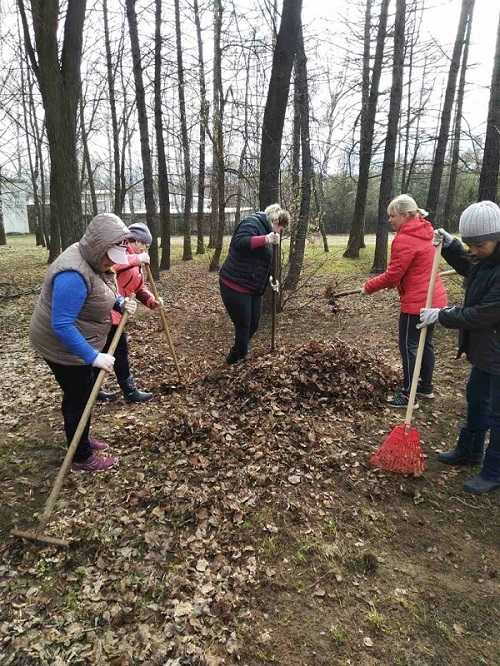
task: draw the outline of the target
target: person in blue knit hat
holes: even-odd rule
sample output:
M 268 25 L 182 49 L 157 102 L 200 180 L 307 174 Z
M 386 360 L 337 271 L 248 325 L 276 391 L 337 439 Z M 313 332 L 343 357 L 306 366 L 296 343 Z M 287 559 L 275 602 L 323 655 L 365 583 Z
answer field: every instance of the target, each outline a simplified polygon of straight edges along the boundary
M 443 229 L 435 231 L 443 238 L 443 256 L 456 272 L 465 277 L 465 292 L 463 305 L 444 308 L 428 308 L 421 311 L 420 318 L 421 326 L 439 323 L 445 327 L 459 329 L 459 344 L 458 357 L 464 352 L 472 366 L 466 389 L 467 403 L 467 419 L 459 434 L 454 450 L 439 454 L 439 461 L 451 465 L 481 465 L 480 473 L 465 482 L 463 489 L 476 495 L 500 489 L 500 208 L 492 201 L 481 201 L 466 208 L 460 218 L 459 231 L 463 241 L 470 247 L 468 253 L 461 242 Z M 489 430 L 489 444 L 483 457 L 485 438 Z

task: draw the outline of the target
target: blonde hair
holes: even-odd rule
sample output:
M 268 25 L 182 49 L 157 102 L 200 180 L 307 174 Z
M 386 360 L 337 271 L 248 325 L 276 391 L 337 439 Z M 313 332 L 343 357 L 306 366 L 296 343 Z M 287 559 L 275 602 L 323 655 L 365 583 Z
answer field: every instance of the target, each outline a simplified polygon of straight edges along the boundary
M 428 212 L 418 207 L 415 200 L 409 194 L 401 194 L 392 200 L 389 204 L 387 209 L 388 213 L 405 214 L 409 216 L 418 214 L 422 217 L 427 217 Z
M 287 227 L 290 222 L 290 216 L 289 212 L 281 208 L 280 204 L 275 203 L 268 206 L 264 211 L 268 219 L 271 224 L 275 223 L 283 227 Z

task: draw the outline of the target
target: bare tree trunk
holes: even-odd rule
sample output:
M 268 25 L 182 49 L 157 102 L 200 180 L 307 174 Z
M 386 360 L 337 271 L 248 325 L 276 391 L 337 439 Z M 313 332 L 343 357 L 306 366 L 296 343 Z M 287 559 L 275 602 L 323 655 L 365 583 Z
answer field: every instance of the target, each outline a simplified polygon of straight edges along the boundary
M 112 132 L 113 154 L 114 192 L 114 203 L 113 210 L 115 214 L 121 215 L 123 199 L 121 189 L 120 158 L 119 135 L 115 91 L 115 73 L 113 65 L 112 55 L 109 32 L 108 5 L 108 0 L 102 0 L 103 4 L 103 15 L 106 57 L 107 77 L 109 96 L 109 102 L 111 114 Z
M 432 220 L 437 212 L 443 171 L 450 126 L 452 109 L 464 40 L 467 18 L 472 15 L 475 0 L 462 0 L 461 12 L 458 25 L 450 67 L 441 117 L 440 126 L 433 163 L 426 205 Z
M 293 109 L 292 142 L 292 162 L 291 175 L 292 197 L 290 207 L 290 229 L 289 256 L 293 255 L 295 250 L 295 243 L 300 205 L 300 180 L 301 148 L 300 144 L 301 138 L 301 114 L 300 83 L 298 69 L 298 46 L 294 67 Z
M 130 132 L 130 137 L 128 143 L 127 149 L 128 153 L 128 200 L 130 212 L 130 217 L 132 224 L 135 220 L 135 201 L 133 183 L 132 155 L 131 148 L 131 140 L 132 132 Z
M 23 121 L 30 174 L 36 218 L 35 233 L 37 246 L 46 246 L 41 223 L 40 208 L 37 179 L 38 177 L 38 153 L 36 143 L 36 139 L 31 130 L 29 119 L 30 112 L 29 105 L 29 100 L 26 99 L 29 82 L 25 80 L 24 71 L 25 58 L 21 48 L 21 36 L 19 32 L 19 56 L 21 83 L 21 101 L 23 113 Z M 34 142 L 35 146 L 35 155 L 33 158 L 32 146 Z M 27 62 L 27 68 L 29 71 L 29 65 Z
M 2 192 L 3 186 L 1 168 L 0 169 L 0 246 L 3 246 L 7 244 L 6 234 L 5 229 L 3 215 L 3 203 Z
M 367 105 L 361 110 L 359 165 L 359 171 L 354 210 L 348 244 L 343 256 L 349 258 L 358 258 L 360 249 L 364 244 L 364 227 L 366 203 L 368 188 L 370 167 L 373 147 L 373 139 L 380 80 L 382 69 L 387 23 L 389 0 L 382 0 L 378 25 L 376 47 L 369 96 L 366 95 L 366 89 L 362 94 L 362 101 Z M 367 7 L 365 17 L 365 31 L 364 72 L 366 68 L 365 59 L 369 50 L 369 42 L 367 50 L 366 40 L 369 35 L 369 26 L 367 29 L 367 22 L 371 21 L 371 15 L 370 8 L 373 0 L 367 0 Z
M 490 91 L 490 96 L 485 143 L 479 186 L 479 191 L 478 200 L 485 200 L 498 201 L 497 193 L 500 161 L 500 16 L 497 33 L 493 72 Z
M 154 86 L 155 128 L 158 159 L 158 183 L 159 201 L 161 244 L 162 251 L 160 269 L 165 270 L 170 270 L 171 239 L 170 221 L 170 195 L 163 132 L 163 124 L 161 90 L 162 56 L 161 13 L 162 5 L 161 0 L 155 0 L 155 63 Z
M 212 171 L 210 183 L 211 208 L 209 237 L 208 248 L 211 249 L 215 248 L 218 216 L 218 198 L 216 172 L 216 159 L 214 154 L 212 162 Z
M 140 137 L 143 174 L 144 193 L 146 212 L 146 220 L 152 234 L 153 240 L 149 251 L 151 259 L 151 270 L 155 279 L 159 279 L 158 246 L 157 242 L 158 234 L 156 216 L 156 202 L 155 204 L 151 154 L 149 140 L 148 119 L 146 109 L 140 49 L 137 24 L 137 16 L 135 10 L 135 0 L 126 0 L 126 8 L 129 27 L 135 86 L 136 100 Z
M 454 205 L 460 147 L 462 114 L 468 61 L 468 57 L 472 22 L 472 10 L 471 14 L 468 18 L 462 60 L 459 84 L 458 88 L 454 127 L 454 131 L 448 188 L 446 198 L 442 220 L 438 217 L 434 220 L 436 227 L 443 225 L 445 229 L 449 229 Z
M 93 217 L 98 214 L 97 200 L 93 173 L 88 146 L 87 136 L 85 124 L 83 100 L 80 98 L 80 126 L 82 141 L 84 162 L 87 172 L 87 180 L 91 196 L 92 210 Z
M 309 113 L 309 96 L 307 74 L 307 63 L 304 46 L 302 26 L 300 25 L 295 64 L 297 73 L 296 80 L 299 96 L 301 149 L 302 161 L 301 198 L 299 216 L 295 235 L 294 252 L 290 254 L 288 274 L 285 280 L 284 289 L 295 290 L 298 285 L 303 265 L 306 238 L 309 222 L 311 195 L 312 168 L 310 148 Z
M 282 136 L 289 91 L 291 73 L 298 42 L 301 18 L 302 0 L 284 0 L 280 26 L 274 51 L 272 68 L 262 128 L 259 193 L 260 207 L 262 211 L 271 203 L 279 201 L 280 195 L 279 179 Z
M 221 38 L 222 16 L 223 10 L 221 0 L 214 0 L 214 63 L 213 67 L 214 87 L 213 114 L 214 133 L 213 140 L 213 150 L 216 169 L 215 175 L 217 186 L 217 207 L 218 213 L 214 249 L 209 268 L 210 273 L 218 270 L 223 246 L 223 240 L 225 224 L 225 184 L 223 130 L 224 99 L 222 85 L 221 56 Z
M 185 261 L 192 259 L 191 236 L 191 216 L 193 193 L 193 186 L 191 170 L 189 140 L 186 115 L 184 70 L 182 54 L 182 40 L 180 18 L 179 0 L 174 0 L 176 33 L 177 64 L 179 105 L 184 168 L 185 192 L 183 218 L 183 229 L 184 233 L 183 254 L 182 259 Z
M 209 110 L 209 105 L 206 96 L 206 87 L 204 66 L 203 45 L 199 12 L 198 0 L 194 0 L 193 5 L 196 30 L 198 51 L 199 84 L 200 90 L 200 116 L 199 139 L 199 158 L 196 223 L 197 227 L 197 245 L 196 254 L 205 254 L 203 230 L 204 206 L 205 187 L 206 143 L 206 131 L 208 126 Z
M 376 242 L 372 272 L 379 273 L 384 271 L 387 265 L 387 246 L 388 242 L 387 207 L 393 197 L 394 187 L 395 157 L 398 132 L 398 125 L 401 108 L 405 43 L 406 0 L 397 0 L 394 30 L 394 41 L 392 79 L 389 108 L 388 124 L 379 194 L 378 217 L 376 236 Z
M 32 44 L 24 0 L 17 0 L 20 12 L 26 48 L 40 88 L 45 113 L 51 163 L 51 228 L 58 226 L 63 249 L 81 237 L 83 230 L 76 141 L 77 116 L 81 85 L 80 68 L 82 49 L 82 38 L 86 4 L 86 0 L 68 0 L 66 9 L 62 48 L 58 42 L 59 20 L 59 0 L 31 0 L 32 17 L 35 49 Z M 51 234 L 51 259 L 59 252 L 57 241 L 59 234 Z

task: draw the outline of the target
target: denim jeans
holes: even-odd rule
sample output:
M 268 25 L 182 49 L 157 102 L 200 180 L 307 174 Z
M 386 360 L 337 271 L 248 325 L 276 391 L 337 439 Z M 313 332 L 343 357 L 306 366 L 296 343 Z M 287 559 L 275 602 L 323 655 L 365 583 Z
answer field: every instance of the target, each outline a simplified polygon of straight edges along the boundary
M 474 432 L 490 430 L 490 442 L 484 460 L 481 474 L 485 479 L 494 480 L 500 480 L 500 376 L 472 367 L 466 388 L 467 404 L 467 429 Z
M 419 315 L 401 313 L 399 321 L 399 346 L 402 360 L 404 381 L 403 382 L 403 392 L 409 395 L 412 380 L 420 334 L 420 330 L 415 327 L 419 322 Z M 423 354 L 419 380 L 419 387 L 423 391 L 428 392 L 432 392 L 432 382 L 435 360 L 432 340 L 434 328 L 434 324 L 427 327 L 426 339 Z

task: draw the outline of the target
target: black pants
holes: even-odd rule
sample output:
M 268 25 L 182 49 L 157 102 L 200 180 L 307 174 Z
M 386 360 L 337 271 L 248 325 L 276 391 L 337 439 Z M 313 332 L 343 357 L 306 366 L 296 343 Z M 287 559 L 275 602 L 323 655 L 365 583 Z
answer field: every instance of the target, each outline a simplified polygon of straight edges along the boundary
M 419 322 L 419 315 L 401 313 L 399 321 L 399 344 L 403 367 L 404 382 L 403 385 L 403 392 L 409 395 L 413 374 L 420 333 L 416 326 Z M 434 328 L 434 324 L 427 327 L 427 332 L 422 361 L 419 380 L 419 387 L 423 391 L 428 392 L 432 392 L 432 382 L 435 359 L 432 340 Z
M 119 339 L 118 344 L 114 353 L 115 360 L 114 367 L 114 371 L 119 385 L 123 388 L 125 385 L 127 380 L 130 375 L 130 371 L 128 355 L 128 350 L 127 335 L 124 331 Z M 107 352 L 117 329 L 117 325 L 112 325 L 105 344 L 102 351 L 103 353 Z M 98 369 L 95 374 L 97 377 Z
M 243 293 L 235 291 L 220 281 L 220 291 L 223 303 L 234 325 L 235 331 L 235 336 L 234 349 L 236 353 L 240 358 L 244 358 L 248 353 L 249 341 L 258 329 L 262 305 L 262 295 L 258 295 L 250 293 Z
M 68 446 L 72 439 L 84 410 L 95 382 L 94 369 L 91 365 L 71 366 L 54 363 L 45 359 L 48 364 L 63 392 L 62 409 L 65 430 Z M 89 441 L 90 418 L 89 418 L 73 458 L 74 462 L 81 462 L 87 459 L 92 453 Z

